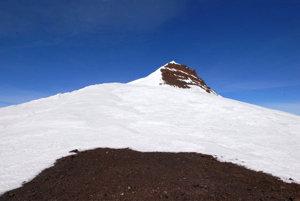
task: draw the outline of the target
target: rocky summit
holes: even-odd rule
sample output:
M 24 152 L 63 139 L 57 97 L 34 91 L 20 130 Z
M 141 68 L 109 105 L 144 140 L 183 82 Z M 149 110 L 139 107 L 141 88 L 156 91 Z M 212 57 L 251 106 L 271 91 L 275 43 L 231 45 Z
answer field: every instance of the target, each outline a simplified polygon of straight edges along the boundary
M 165 84 L 181 88 L 190 88 L 194 86 L 200 87 L 200 88 L 204 89 L 207 93 L 211 93 L 216 94 L 216 92 L 214 91 L 208 86 L 207 85 L 203 79 L 199 78 L 195 70 L 190 69 L 190 68 L 185 65 L 179 64 L 173 61 L 166 64 L 164 67 L 160 69 L 164 83 Z
M 189 88 L 195 89 L 206 92 L 211 94 L 218 95 L 217 93 L 208 86 L 207 85 L 204 80 L 199 77 L 198 76 L 195 70 L 190 69 L 190 68 L 185 65 L 174 62 L 176 61 L 172 61 L 159 68 L 154 72 L 148 76 L 131 82 L 129 84 L 155 85 L 169 85 L 175 87 L 186 89 L 191 89 Z

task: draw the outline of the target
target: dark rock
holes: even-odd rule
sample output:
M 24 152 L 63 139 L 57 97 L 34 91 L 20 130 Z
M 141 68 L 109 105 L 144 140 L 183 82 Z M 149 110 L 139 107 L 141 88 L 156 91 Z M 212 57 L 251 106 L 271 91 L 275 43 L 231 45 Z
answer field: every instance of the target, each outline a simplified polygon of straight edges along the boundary
M 12 192 L 9 192 L 8 195 L 10 197 L 12 197 L 16 195 Z
M 69 153 L 78 153 L 80 151 L 78 149 L 74 149 L 74 150 L 69 151 Z
M 160 69 L 162 74 L 162 79 L 164 83 L 165 84 L 173 86 L 180 88 L 191 88 L 191 86 L 194 86 L 199 87 L 206 91 L 207 93 L 211 93 L 216 94 L 216 92 L 214 91 L 209 87 L 207 85 L 202 79 L 198 77 L 196 71 L 189 68 L 185 65 L 183 65 L 175 63 L 168 63 L 168 64 L 163 67 L 165 68 Z

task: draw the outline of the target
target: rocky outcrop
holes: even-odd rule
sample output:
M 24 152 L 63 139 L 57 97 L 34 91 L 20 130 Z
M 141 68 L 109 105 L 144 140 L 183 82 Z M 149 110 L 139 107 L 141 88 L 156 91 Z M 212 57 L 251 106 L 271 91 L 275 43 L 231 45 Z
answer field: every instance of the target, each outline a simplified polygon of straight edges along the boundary
M 203 79 L 199 78 L 195 70 L 193 70 L 184 65 L 174 62 L 176 61 L 172 61 L 162 66 L 152 73 L 146 77 L 138 79 L 128 83 L 129 84 L 149 85 L 151 86 L 164 85 L 168 85 L 179 88 L 186 89 L 192 88 L 195 89 L 219 96 L 219 95 L 206 84 Z
M 216 94 L 217 96 L 217 93 L 210 88 L 202 79 L 198 77 L 196 71 L 189 68 L 185 65 L 179 64 L 173 61 L 160 68 L 162 79 L 165 82 L 160 84 L 165 84 L 180 88 L 190 88 L 194 86 L 199 87 L 206 91 L 208 93 Z

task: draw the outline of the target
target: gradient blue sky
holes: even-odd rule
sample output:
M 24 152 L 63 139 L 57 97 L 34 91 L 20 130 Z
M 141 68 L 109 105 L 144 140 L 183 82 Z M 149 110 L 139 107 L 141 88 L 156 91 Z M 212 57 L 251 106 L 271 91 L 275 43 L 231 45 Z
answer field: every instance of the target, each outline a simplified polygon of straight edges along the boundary
M 47 96 L 76 90 L 89 85 L 112 82 L 125 83 L 148 75 L 159 67 L 172 60 L 184 64 L 197 71 L 199 76 L 205 80 L 209 86 L 223 96 L 229 98 L 289 112 L 300 115 L 300 0 L 131 0 L 61 0 L 57 1 L 47 0 L 0 0 L 0 107 L 16 104 Z

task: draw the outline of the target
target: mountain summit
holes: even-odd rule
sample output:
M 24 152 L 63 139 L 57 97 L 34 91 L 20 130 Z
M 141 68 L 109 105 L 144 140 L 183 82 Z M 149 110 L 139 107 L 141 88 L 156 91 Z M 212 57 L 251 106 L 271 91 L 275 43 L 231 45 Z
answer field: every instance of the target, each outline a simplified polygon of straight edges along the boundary
M 158 69 L 147 77 L 143 78 L 130 82 L 130 84 L 156 85 L 168 85 L 180 88 L 184 88 L 187 89 L 191 88 L 200 89 L 208 93 L 219 95 L 208 86 L 207 85 L 203 79 L 199 78 L 195 70 L 193 70 L 186 66 L 175 62 L 176 61 L 171 61 Z

